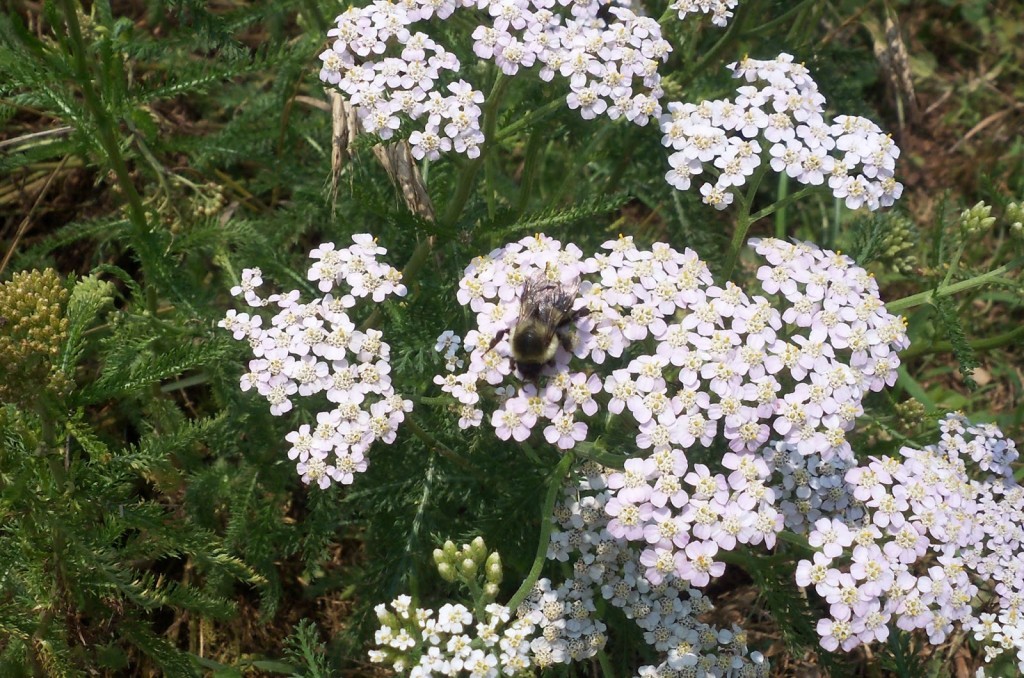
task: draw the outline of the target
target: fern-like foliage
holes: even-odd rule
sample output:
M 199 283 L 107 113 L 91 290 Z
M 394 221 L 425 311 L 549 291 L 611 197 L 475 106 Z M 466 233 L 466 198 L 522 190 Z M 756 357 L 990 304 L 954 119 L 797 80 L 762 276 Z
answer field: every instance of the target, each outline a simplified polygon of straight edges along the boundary
M 960 311 L 954 301 L 948 297 L 939 297 L 934 300 L 939 325 L 952 347 L 952 351 L 958 362 L 958 367 L 965 384 L 972 390 L 978 388 L 973 376 L 973 372 L 979 365 L 975 352 L 968 342 L 962 324 Z

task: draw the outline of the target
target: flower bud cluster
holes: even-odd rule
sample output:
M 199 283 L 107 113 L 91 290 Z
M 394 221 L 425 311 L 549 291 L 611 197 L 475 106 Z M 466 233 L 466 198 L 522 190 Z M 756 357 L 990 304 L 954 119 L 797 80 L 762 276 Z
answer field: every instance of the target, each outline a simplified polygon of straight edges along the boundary
M 744 59 L 730 66 L 734 76 L 744 81 L 735 98 L 693 103 L 669 103 L 661 121 L 664 145 L 674 150 L 668 159 L 671 169 L 665 176 L 670 186 L 687 191 L 695 177 L 707 170 L 718 178 L 704 183 L 700 189 L 704 202 L 721 210 L 733 202 L 734 192 L 767 162 L 773 170 L 808 185 L 827 185 L 851 210 L 864 206 L 872 210 L 891 205 L 902 193 L 902 186 L 893 176 L 899 149 L 874 123 L 864 117 L 840 115 L 829 125 L 823 117 L 826 102 L 804 65 L 793 63 L 793 56 L 784 53 L 771 60 Z
M 391 295 L 403 296 L 407 293 L 399 271 L 378 260 L 386 251 L 368 234 L 353 235 L 353 245 L 339 250 L 330 242 L 313 249 L 307 276 L 324 295 L 304 304 L 298 290 L 262 297 L 259 290 L 263 282 L 260 269 L 244 269 L 241 284 L 231 290 L 233 296 L 242 296 L 253 310 L 276 306 L 277 312 L 265 326 L 263 316 L 230 310 L 219 325 L 250 345 L 254 357 L 240 383 L 242 391 L 254 389 L 269 402 L 272 415 L 283 415 L 292 409 L 295 397 L 324 397 L 332 406 L 316 414 L 316 426 L 305 424 L 285 437 L 292 446 L 288 453 L 304 483 L 316 482 L 324 490 L 333 482 L 349 485 L 367 466 L 366 454 L 374 441 L 394 442 L 397 428 L 413 404 L 395 393 L 391 383 L 390 346 L 382 340 L 382 333 L 374 329 L 358 330 L 347 312 L 362 298 L 378 303 Z M 349 292 L 340 294 L 339 285 L 347 286 Z
M 487 23 L 478 25 L 472 32 L 474 54 L 481 59 L 493 60 L 505 75 L 512 76 L 522 69 L 538 66 L 540 79 L 550 81 L 557 75 L 569 80 L 568 106 L 587 120 L 604 113 L 613 119 L 621 117 L 641 125 L 660 115 L 661 84 L 657 68 L 672 49 L 655 21 L 619 5 L 608 5 L 595 0 L 552 2 L 548 0 L 415 0 L 399 3 L 377 0 L 367 6 L 350 8 L 340 15 L 329 35 L 336 40 L 321 55 L 321 80 L 337 86 L 355 107 L 365 130 L 389 140 L 408 118 L 419 125 L 409 137 L 414 157 L 436 159 L 450 150 L 476 158 L 484 138 L 480 123 L 483 94 L 461 79 L 442 86 L 445 71 L 456 74 L 464 70 L 458 58 L 425 33 L 411 30 L 412 23 L 436 17 L 444 21 L 457 9 L 475 8 L 489 15 Z
M 477 537 L 469 544 L 458 550 L 453 542 L 447 540 L 442 548 L 433 550 L 433 558 L 441 577 L 448 582 L 462 582 L 472 590 L 481 589 L 483 602 L 493 602 L 497 596 L 503 575 L 500 554 L 496 551 L 488 554 L 485 543 L 481 537 Z M 482 587 L 477 583 L 483 567 Z
M 903 275 L 911 275 L 917 268 L 919 263 L 915 251 L 920 243 L 920 235 L 913 221 L 905 215 L 889 213 L 884 232 L 880 234 L 880 242 L 876 258 L 879 263 Z
M 845 436 L 861 413 L 863 395 L 894 383 L 899 362 L 896 351 L 908 345 L 903 319 L 885 312 L 874 279 L 847 257 L 808 245 L 771 239 L 750 241 L 768 263 L 757 271 L 763 292 L 777 297 L 781 311 L 762 295 L 749 296 L 735 285 L 715 286 L 705 263 L 689 250 L 681 253 L 659 242 L 650 251 L 637 248 L 630 237 L 604 243 L 604 252 L 585 259 L 579 248 L 539 235 L 510 244 L 472 262 L 460 284 L 458 299 L 476 314 L 477 327 L 464 338 L 468 369 L 434 378 L 443 389 L 476 415 L 463 417 L 462 426 L 477 425 L 486 413 L 499 438 L 524 441 L 539 427 L 549 443 L 568 450 L 587 437 L 590 424 L 602 410 L 617 416 L 616 423 L 635 427 L 636 447 L 658 453 L 709 445 L 720 435 L 735 453 L 753 452 L 764 446 L 772 431 L 804 453 L 848 457 L 851 452 Z M 562 325 L 548 329 L 559 347 L 535 383 L 512 380 L 515 362 L 510 339 L 539 300 L 523 299 L 524 282 L 542 278 L 565 289 L 580 289 Z M 506 384 L 517 388 L 510 397 Z
M 479 618 L 468 608 L 460 604 L 445 604 L 437 610 L 413 607 L 411 597 L 402 595 L 393 601 L 389 608 L 382 604 L 375 608 L 380 625 L 375 634 L 376 648 L 369 652 L 371 662 L 387 664 L 400 674 L 416 678 L 432 676 L 470 676 L 474 678 L 495 678 L 500 675 L 528 675 L 528 669 L 532 666 L 530 640 L 534 634 L 534 626 L 526 619 L 511 619 L 509 608 L 493 603 L 487 604 Z
M 70 383 L 60 368 L 58 358 L 68 334 L 68 321 L 65 310 L 69 294 L 55 270 L 46 269 L 19 272 L 12 275 L 11 280 L 0 285 L 0 349 L 3 355 L 3 363 L 0 369 L 0 401 L 13 402 L 27 405 L 37 400 L 40 386 L 56 392 L 63 391 Z
M 817 628 L 823 648 L 849 650 L 863 643 L 887 640 L 891 623 L 904 631 L 923 630 L 932 644 L 944 643 L 958 623 L 987 644 L 986 657 L 990 659 L 1009 648 L 1024 652 L 1024 629 L 1019 612 L 1024 593 L 1024 489 L 1015 481 L 1010 464 L 1017 459 L 1016 446 L 993 425 L 972 425 L 960 414 L 949 414 L 941 424 L 941 442 L 921 449 L 901 448 L 901 458 L 873 457 L 868 464 L 851 468 L 845 474 L 846 491 L 861 505 L 861 518 L 823 516 L 815 521 L 807 540 L 816 551 L 812 560 L 799 561 L 796 583 L 813 587 L 829 606 L 830 617 L 819 620 Z
M 1007 204 L 1005 212 L 1005 218 L 1008 223 L 1011 234 L 1019 238 L 1024 232 L 1024 205 L 1017 202 L 1011 202 Z
M 977 236 L 990 229 L 997 219 L 991 215 L 992 207 L 981 201 L 972 207 L 963 211 L 960 216 L 959 222 L 962 233 L 967 236 Z

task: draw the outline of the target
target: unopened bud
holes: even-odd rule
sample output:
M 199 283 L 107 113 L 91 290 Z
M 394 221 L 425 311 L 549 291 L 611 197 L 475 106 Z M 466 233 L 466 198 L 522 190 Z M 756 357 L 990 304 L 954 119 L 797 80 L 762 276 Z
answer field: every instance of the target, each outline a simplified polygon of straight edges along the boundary
M 983 202 L 979 202 L 962 213 L 960 219 L 960 225 L 963 232 L 968 235 L 977 234 L 991 227 L 995 220 L 991 215 L 991 206 L 987 205 Z
M 472 558 L 478 561 L 482 561 L 486 558 L 487 552 L 486 545 L 482 537 L 477 536 L 470 544 L 470 553 Z
M 500 556 L 498 552 L 493 552 L 487 557 L 485 574 L 487 582 L 497 584 L 501 583 L 503 574 Z
M 478 569 L 478 563 L 471 558 L 467 558 L 462 560 L 459 567 L 462 574 L 468 578 L 471 578 L 475 576 Z
M 483 594 L 484 598 L 488 601 L 493 601 L 496 599 L 499 592 L 499 587 L 497 583 L 489 583 L 484 584 L 483 590 Z
M 441 578 L 448 582 L 456 582 L 456 570 L 447 562 L 438 563 L 437 569 Z

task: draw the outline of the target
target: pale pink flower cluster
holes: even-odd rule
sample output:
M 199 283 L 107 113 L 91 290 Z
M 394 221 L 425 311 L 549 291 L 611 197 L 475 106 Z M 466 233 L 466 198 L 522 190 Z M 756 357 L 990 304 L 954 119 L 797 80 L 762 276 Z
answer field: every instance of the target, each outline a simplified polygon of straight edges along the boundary
M 510 244 L 472 262 L 460 284 L 458 300 L 476 314 L 476 326 L 464 339 L 468 367 L 461 373 L 454 369 L 434 380 L 463 407 L 462 427 L 478 425 L 486 415 L 501 440 L 525 441 L 540 427 L 547 442 L 566 450 L 587 439 L 591 423 L 602 410 L 616 416 L 616 425 L 635 426 L 636 447 L 655 452 L 709 445 L 720 436 L 735 453 L 755 453 L 773 433 L 808 455 L 818 451 L 827 458 L 851 455 L 845 436 L 862 410 L 861 398 L 894 383 L 899 362 L 896 351 L 908 345 L 903 319 L 886 313 L 873 278 L 847 257 L 808 245 L 771 239 L 750 241 L 768 263 L 757 272 L 764 292 L 778 297 L 780 310 L 762 295 L 749 296 L 733 284 L 715 286 L 706 265 L 690 250 L 681 252 L 661 243 L 642 251 L 627 237 L 604 243 L 602 253 L 584 259 L 580 249 L 538 234 Z M 540 275 L 567 286 L 581 281 L 574 308 L 589 311 L 564 329 L 573 353 L 561 347 L 536 384 L 514 378 L 509 339 L 520 314 L 520 296 L 525 281 Z
M 463 80 L 440 84 L 464 70 L 457 57 L 425 33 L 409 30 L 413 23 L 434 18 L 445 20 L 457 9 L 474 8 L 488 13 L 488 21 L 472 30 L 473 50 L 478 58 L 494 61 L 507 77 L 524 69 L 538 67 L 538 77 L 548 82 L 557 75 L 568 80 L 567 105 L 589 120 L 603 114 L 643 125 L 660 115 L 661 84 L 658 69 L 672 48 L 662 37 L 658 23 L 625 7 L 592 0 L 415 0 L 401 3 L 376 0 L 368 6 L 350 8 L 337 17 L 337 26 L 328 32 L 335 42 L 321 54 L 320 80 L 337 86 L 355 107 L 365 130 L 389 140 L 401 126 L 403 117 L 422 124 L 408 137 L 415 157 L 434 160 L 450 150 L 477 158 L 484 136 L 479 123 L 484 95 Z
M 675 10 L 679 19 L 685 19 L 688 14 L 696 13 L 711 14 L 713 24 L 720 27 L 725 27 L 733 14 L 732 10 L 739 4 L 738 0 L 675 0 L 668 8 Z
M 415 678 L 426 678 L 430 676 L 468 676 L 472 678 L 495 678 L 499 676 L 525 675 L 534 664 L 531 654 L 531 640 L 535 640 L 536 632 L 532 622 L 522 618 L 512 619 L 508 608 L 495 603 L 485 606 L 485 618 L 477 619 L 472 610 L 461 604 L 446 604 L 437 610 L 413 607 L 411 597 L 403 595 L 391 602 L 390 607 L 382 604 L 375 607 L 380 625 L 375 634 L 376 648 L 369 652 L 371 662 L 389 664 L 398 674 Z
M 558 590 L 567 589 L 582 598 L 590 591 L 599 592 L 605 601 L 618 608 L 642 630 L 644 639 L 660 656 L 661 664 L 641 667 L 638 676 L 681 675 L 731 676 L 768 676 L 769 664 L 760 653 L 749 651 L 746 645 L 746 633 L 735 624 L 728 628 L 720 628 L 700 620 L 715 607 L 702 592 L 670 571 L 655 580 L 646 576 L 639 549 L 614 533 L 607 507 L 611 500 L 608 470 L 589 462 L 581 468 L 579 485 L 566 487 L 564 499 L 555 506 L 554 527 L 547 554 L 549 559 L 572 563 L 573 576 Z
M 827 184 L 836 198 L 842 199 L 850 210 L 864 206 L 872 210 L 892 205 L 904 188 L 893 176 L 899 152 L 891 137 L 883 133 L 874 123 L 864 117 L 839 115 L 830 124 L 823 119 L 826 102 L 805 66 L 794 63 L 791 55 L 783 54 L 772 60 L 745 59 L 730 66 L 735 76 L 746 83 L 737 88 L 735 99 L 705 100 L 698 104 L 671 102 L 661 119 L 662 143 L 674 151 L 669 158 L 671 169 L 665 176 L 669 184 L 680 190 L 687 190 L 695 179 L 707 172 L 717 178 L 703 183 L 700 189 L 704 202 L 722 210 L 731 203 L 739 189 L 768 162 L 773 171 L 783 173 L 801 183 L 814 186 Z
M 316 425 L 305 424 L 285 437 L 292 446 L 288 453 L 303 481 L 326 489 L 331 483 L 352 484 L 355 474 L 367 469 L 366 453 L 375 441 L 394 442 L 397 428 L 413 404 L 395 393 L 391 383 L 390 348 L 377 329 L 358 330 L 347 313 L 361 298 L 377 303 L 392 295 L 403 296 L 407 293 L 398 270 L 378 260 L 386 251 L 368 234 L 353 235 L 353 245 L 339 250 L 331 243 L 324 243 L 310 253 L 314 261 L 306 275 L 325 295 L 303 304 L 298 290 L 262 297 L 258 289 L 263 283 L 260 269 L 245 269 L 240 284 L 231 290 L 233 296 L 242 296 L 253 310 L 276 306 L 277 312 L 265 326 L 263 316 L 230 310 L 219 325 L 232 333 L 235 339 L 248 342 L 254 356 L 241 380 L 242 391 L 254 389 L 270 403 L 271 414 L 282 415 L 293 409 L 293 398 L 323 396 L 333 407 L 316 414 Z M 338 290 L 339 284 L 348 288 L 344 294 Z
M 1010 464 L 1018 458 L 1014 444 L 993 425 L 972 425 L 960 414 L 951 414 L 941 423 L 941 442 L 921 449 L 902 447 L 899 457 L 872 457 L 869 463 L 848 469 L 845 475 L 846 490 L 862 508 L 860 520 L 822 516 L 815 521 L 807 539 L 816 551 L 812 560 L 800 560 L 796 575 L 799 586 L 813 587 L 829 606 L 830 616 L 820 620 L 817 627 L 824 648 L 849 650 L 861 644 L 887 640 L 891 623 L 905 631 L 923 630 L 931 644 L 943 644 L 958 623 L 988 645 L 986 656 L 990 659 L 1010 647 L 1024 654 L 1024 625 L 1020 613 L 1024 595 L 1024 489 L 1015 481 Z

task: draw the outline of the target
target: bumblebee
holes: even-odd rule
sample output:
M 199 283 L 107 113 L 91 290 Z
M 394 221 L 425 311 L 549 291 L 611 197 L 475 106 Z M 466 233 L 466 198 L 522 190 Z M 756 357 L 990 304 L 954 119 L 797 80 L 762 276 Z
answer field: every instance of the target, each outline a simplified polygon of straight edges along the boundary
M 524 283 L 520 298 L 520 311 L 517 321 L 511 329 L 502 329 L 492 341 L 489 350 L 499 343 L 506 334 L 510 335 L 512 367 L 527 381 L 536 382 L 545 366 L 553 362 L 560 344 L 566 351 L 572 352 L 569 330 L 572 322 L 590 313 L 588 308 L 576 310 L 572 308 L 580 287 L 580 279 L 566 285 L 550 281 L 542 270 Z

